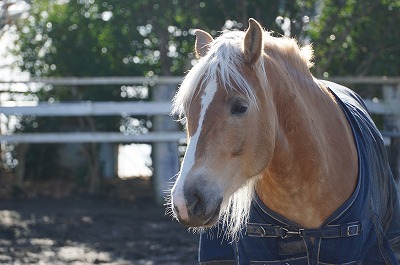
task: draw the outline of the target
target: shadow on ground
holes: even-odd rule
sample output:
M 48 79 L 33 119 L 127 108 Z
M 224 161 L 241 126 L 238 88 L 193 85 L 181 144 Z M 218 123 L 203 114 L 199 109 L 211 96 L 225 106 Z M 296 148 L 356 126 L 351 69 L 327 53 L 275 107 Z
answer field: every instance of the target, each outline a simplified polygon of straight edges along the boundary
M 147 199 L 136 200 L 132 202 L 123 202 L 102 197 L 92 197 L 83 195 L 57 199 L 36 198 L 32 199 L 10 199 L 0 201 L 0 264 L 109 264 L 160 265 L 196 264 L 198 235 L 190 233 L 170 217 L 164 215 L 165 209 Z

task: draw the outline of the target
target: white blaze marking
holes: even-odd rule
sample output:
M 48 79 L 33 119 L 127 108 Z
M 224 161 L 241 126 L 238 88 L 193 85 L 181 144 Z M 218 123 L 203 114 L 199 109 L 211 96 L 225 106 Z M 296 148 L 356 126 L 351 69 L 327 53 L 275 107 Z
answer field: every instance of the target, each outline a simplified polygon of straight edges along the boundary
M 202 126 L 206 112 L 213 99 L 217 89 L 217 85 L 216 82 L 209 82 L 203 92 L 201 99 L 201 104 L 200 115 L 197 129 L 195 134 L 188 139 L 188 143 L 187 148 L 182 164 L 180 173 L 172 190 L 172 204 L 178 208 L 180 216 L 183 220 L 188 220 L 188 215 L 184 193 L 183 189 L 186 178 L 190 170 L 193 166 L 195 162 L 195 156 L 197 145 L 198 140 L 202 129 Z

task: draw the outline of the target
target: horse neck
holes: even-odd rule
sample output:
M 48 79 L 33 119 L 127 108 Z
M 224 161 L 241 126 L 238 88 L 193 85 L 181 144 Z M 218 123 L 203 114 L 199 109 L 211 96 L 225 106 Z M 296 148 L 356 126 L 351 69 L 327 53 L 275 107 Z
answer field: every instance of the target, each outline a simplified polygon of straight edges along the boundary
M 267 207 L 303 227 L 310 228 L 317 228 L 342 204 L 349 198 L 355 188 L 357 176 L 357 153 L 353 140 L 351 130 L 342 111 L 328 91 L 316 83 L 310 73 L 306 74 L 295 69 L 283 69 L 285 73 L 281 78 L 268 77 L 275 104 L 277 116 L 277 133 L 275 150 L 271 162 L 264 172 L 262 177 L 256 187 L 257 194 Z M 278 69 L 276 65 L 266 65 L 267 73 Z

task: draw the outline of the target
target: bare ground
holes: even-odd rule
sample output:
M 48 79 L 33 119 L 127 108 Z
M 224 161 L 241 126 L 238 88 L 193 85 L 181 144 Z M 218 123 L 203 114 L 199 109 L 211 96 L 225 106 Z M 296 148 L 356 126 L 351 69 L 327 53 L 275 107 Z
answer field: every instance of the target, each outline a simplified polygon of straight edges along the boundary
M 134 199 L 123 200 L 114 194 L 120 194 L 114 186 L 105 192 L 115 195 L 111 198 L 107 196 L 67 195 L 60 199 L 42 196 L 0 199 L 0 264 L 80 264 L 150 265 L 163 264 L 161 265 L 196 264 L 198 235 L 190 233 L 170 217 L 165 216 L 165 208 L 152 202 L 151 197 L 147 192 L 150 188 L 142 185 L 141 190 L 146 196 L 137 192 L 127 189 L 126 193 L 132 195 Z

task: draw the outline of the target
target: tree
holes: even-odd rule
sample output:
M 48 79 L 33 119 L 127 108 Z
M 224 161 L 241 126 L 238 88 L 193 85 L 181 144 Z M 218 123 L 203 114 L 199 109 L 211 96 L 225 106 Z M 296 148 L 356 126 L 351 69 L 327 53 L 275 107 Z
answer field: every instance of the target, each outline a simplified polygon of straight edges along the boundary
M 352 1 L 324 0 L 323 5 L 322 12 L 318 19 L 313 23 L 310 31 L 310 35 L 315 48 L 315 55 L 317 63 L 316 68 L 317 76 L 340 75 L 397 75 L 400 71 L 400 64 L 397 62 L 400 57 L 400 32 L 397 28 L 397 24 L 400 19 L 400 1 L 376 0 Z
M 12 25 L 14 25 L 21 15 L 26 11 L 26 6 L 31 2 L 28 0 L 3 0 L 0 4 L 0 39 L 6 31 L 9 30 Z

